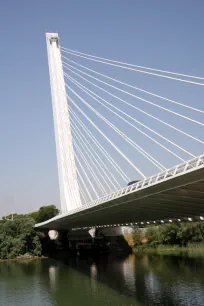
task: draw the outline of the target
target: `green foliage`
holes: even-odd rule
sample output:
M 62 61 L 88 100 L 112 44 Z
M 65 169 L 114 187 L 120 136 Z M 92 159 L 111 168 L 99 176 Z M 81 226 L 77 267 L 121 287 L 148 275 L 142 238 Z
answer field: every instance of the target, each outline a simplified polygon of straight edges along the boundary
M 144 229 L 144 233 L 148 241 L 143 248 L 150 247 L 155 247 L 168 245 L 169 246 L 174 246 L 176 245 L 181 247 L 186 246 L 193 243 L 204 243 L 204 222 L 197 222 L 181 223 L 177 222 L 179 223 L 174 223 L 164 224 L 156 226 L 150 226 Z M 136 246 L 139 246 L 138 242 L 140 239 L 134 233 L 133 238 Z
M 40 208 L 36 217 L 36 220 L 38 223 L 43 222 L 52 218 L 58 214 L 59 212 L 59 210 L 53 205 L 49 205 L 51 206 L 45 206 Z
M 159 244 L 161 240 L 161 234 L 159 229 L 156 225 L 155 227 L 148 227 L 146 230 L 145 234 L 148 240 L 148 243 L 153 246 L 155 246 Z
M 163 244 L 169 245 L 173 245 L 180 244 L 180 238 L 178 236 L 178 231 L 180 227 L 180 224 L 178 223 L 172 223 L 168 224 L 165 224 L 160 226 L 160 230 L 161 236 L 160 242 Z
M 42 251 L 41 242 L 40 243 L 40 239 L 37 235 L 33 238 L 32 242 L 33 248 L 33 255 L 38 256 L 40 256 Z
M 3 220 L 11 220 L 12 218 L 16 220 L 17 219 L 23 219 L 27 218 L 35 220 L 36 223 L 44 222 L 45 221 L 52 218 L 52 217 L 56 216 L 59 212 L 55 205 L 51 205 L 47 206 L 44 206 L 39 209 L 39 211 L 26 214 L 11 214 L 7 216 L 3 217 Z
M 133 238 L 134 244 L 135 246 L 139 246 L 141 243 L 141 232 L 139 228 L 140 227 L 133 227 Z
M 27 218 L 21 218 L 17 219 L 11 220 L 6 220 L 0 223 L 0 259 L 10 259 L 15 258 L 26 253 L 37 256 L 41 256 L 41 244 L 38 236 L 33 227 L 35 222 L 33 219 Z
M 203 242 L 204 240 L 204 224 L 202 223 L 186 223 L 181 226 L 178 232 L 178 237 L 180 238 L 181 242 L 181 244 L 185 246 L 189 243 L 194 242 Z
M 59 213 L 58 209 L 53 205 L 48 206 L 40 207 L 39 211 L 23 215 L 24 214 L 17 214 L 9 215 L 0 220 L 0 259 L 11 259 L 28 253 L 35 256 L 41 256 L 41 243 L 39 237 L 34 229 L 34 224 L 42 222 L 50 219 L 55 216 Z

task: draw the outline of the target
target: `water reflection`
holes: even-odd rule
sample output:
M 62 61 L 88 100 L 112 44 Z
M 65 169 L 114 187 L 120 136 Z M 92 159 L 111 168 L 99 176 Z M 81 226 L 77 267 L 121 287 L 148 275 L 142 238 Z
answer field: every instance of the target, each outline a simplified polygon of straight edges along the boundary
M 97 267 L 95 263 L 94 263 L 90 266 L 90 270 L 92 279 L 96 280 L 97 278 Z
M 138 300 L 147 305 L 192 305 L 198 306 L 204 305 L 204 261 L 203 257 L 195 258 L 185 255 L 179 256 L 148 256 L 148 264 L 144 264 L 144 258 L 140 259 L 141 267 L 145 267 L 145 271 L 143 271 L 144 279 L 144 285 L 141 286 L 145 289 L 144 290 L 142 297 L 137 295 Z
M 33 306 L 39 305 L 40 306 L 54 306 L 53 302 L 46 285 L 44 281 L 43 272 L 43 266 L 41 260 L 31 261 L 24 260 L 26 261 L 14 262 L 0 262 L 0 306 L 22 306 L 26 305 Z
M 115 258 L 107 257 L 99 260 L 85 259 L 66 259 L 65 264 L 61 262 L 52 260 L 44 260 L 25 262 L 16 262 L 0 263 L 0 305 L 5 306 L 30 306 L 34 305 L 45 306 L 77 306 L 81 305 L 86 306 L 104 306 L 108 305 L 115 306 L 166 306 L 204 306 L 204 256 L 177 255 L 165 256 L 152 255 L 137 257 L 133 255 L 126 258 Z
M 126 285 L 129 289 L 129 290 L 134 291 L 135 287 L 136 276 L 135 269 L 133 269 L 136 263 L 136 258 L 133 254 L 133 256 L 129 256 L 128 258 L 123 261 L 123 267 L 124 281 Z
M 94 295 L 96 293 L 97 289 L 97 267 L 95 263 L 93 263 L 90 267 L 91 283 L 91 289 Z
M 169 305 L 167 306 L 181 305 L 204 306 L 204 257 L 193 257 L 185 254 L 181 255 L 174 255 L 176 254 L 170 256 L 146 255 L 139 257 L 132 255 L 124 259 L 108 258 L 93 262 L 86 260 L 77 261 L 77 264 L 73 261 L 66 263 L 81 273 L 88 276 L 93 280 L 92 287 L 93 291 L 96 292 L 95 286 L 97 281 L 113 289 L 119 293 L 128 297 L 141 305 L 147 305 L 151 306 L 158 305 Z
M 50 266 L 49 269 L 49 274 L 50 286 L 52 290 L 52 291 L 56 291 L 57 287 L 57 281 L 58 267 L 53 265 L 54 266 Z

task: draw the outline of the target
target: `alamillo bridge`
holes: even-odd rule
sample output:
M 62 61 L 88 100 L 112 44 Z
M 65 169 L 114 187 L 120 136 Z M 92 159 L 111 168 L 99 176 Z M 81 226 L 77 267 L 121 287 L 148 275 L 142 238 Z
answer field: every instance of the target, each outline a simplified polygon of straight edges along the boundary
M 46 33 L 51 88 L 59 179 L 61 210 L 59 215 L 45 222 L 35 225 L 38 229 L 73 230 L 132 225 L 136 224 L 140 226 L 144 224 L 200 220 L 204 220 L 204 164 L 203 143 L 204 111 L 189 104 L 180 102 L 122 81 L 104 73 L 104 71 L 122 71 L 124 76 L 137 75 L 134 80 L 143 83 L 148 77 L 148 84 L 159 81 L 182 86 L 187 93 L 189 86 L 202 91 L 204 84 L 204 78 L 131 64 L 87 54 L 60 46 L 59 38 L 57 33 Z M 96 65 L 102 68 L 102 72 L 95 70 Z M 138 181 L 127 184 L 135 179 Z

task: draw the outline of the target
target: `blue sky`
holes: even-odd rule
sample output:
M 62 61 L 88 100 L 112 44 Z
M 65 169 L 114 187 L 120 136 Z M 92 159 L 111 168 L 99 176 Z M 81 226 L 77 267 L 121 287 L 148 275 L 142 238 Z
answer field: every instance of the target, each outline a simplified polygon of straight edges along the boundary
M 69 1 L 38 1 L 13 1 L 9 0 L 0 2 L 0 35 L 1 39 L 0 58 L 0 139 L 1 143 L 0 158 L 0 216 L 12 212 L 28 212 L 37 209 L 43 205 L 55 204 L 59 207 L 59 196 L 52 111 L 45 39 L 45 32 L 59 32 L 62 46 L 79 51 L 126 62 L 200 76 L 204 76 L 204 63 L 203 56 L 204 52 L 203 33 L 204 22 L 203 18 L 204 4 L 203 0 L 141 1 L 134 0 L 124 1 L 118 0 L 106 1 L 81 0 Z M 203 88 L 196 86 L 142 76 L 135 73 L 129 73 L 116 68 L 110 67 L 77 59 L 81 63 L 129 83 L 196 107 L 203 108 Z M 152 113 L 188 131 L 203 140 L 203 132 L 201 128 L 194 125 L 151 109 Z M 203 153 L 203 147 L 177 135 L 172 135 L 172 131 L 166 131 L 166 135 L 176 140 L 197 155 Z M 140 142 L 163 162 L 167 162 L 167 168 L 179 162 L 168 157 L 155 147 L 139 138 Z M 148 175 L 152 173 L 149 165 L 138 158 L 138 162 Z M 162 127 L 142 117 L 152 126 L 162 131 Z M 203 121 L 202 115 L 193 114 L 194 118 Z M 185 115 L 191 115 L 189 111 L 184 111 Z M 129 151 L 125 145 L 123 151 Z M 134 137 L 133 130 L 129 134 Z M 142 108 L 148 110 L 147 105 Z M 130 156 L 134 159 L 134 153 Z M 100 127 L 101 123 L 96 120 Z M 134 178 L 131 172 L 130 177 Z M 187 155 L 182 156 L 187 159 Z

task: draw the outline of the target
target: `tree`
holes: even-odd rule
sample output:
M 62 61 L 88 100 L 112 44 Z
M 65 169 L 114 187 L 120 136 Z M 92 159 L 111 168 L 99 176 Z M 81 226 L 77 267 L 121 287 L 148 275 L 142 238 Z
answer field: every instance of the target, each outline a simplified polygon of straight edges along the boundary
M 35 220 L 28 218 L 21 219 L 7 220 L 0 223 L 0 259 L 7 259 L 14 258 L 21 255 L 28 253 L 32 255 L 39 256 L 41 255 L 41 246 L 39 238 L 34 228 Z
M 35 220 L 36 223 L 39 223 L 47 220 L 55 216 L 59 213 L 59 211 L 54 204 L 49 206 L 44 206 L 39 209 L 39 211 L 34 212 L 26 214 L 11 214 L 4 217 L 3 218 L 4 222 L 6 220 L 19 219 L 23 219 L 27 218 Z
M 38 256 L 40 256 L 42 252 L 42 246 L 40 240 L 40 239 L 37 235 L 33 238 L 32 242 L 33 246 L 33 255 Z
M 189 242 L 202 242 L 204 239 L 204 224 L 199 222 L 195 222 L 197 223 L 184 223 L 180 228 L 177 235 L 181 241 L 182 245 L 186 246 Z
M 148 226 L 145 230 L 145 234 L 148 240 L 147 245 L 153 246 L 164 245 L 172 245 L 187 246 L 189 242 L 190 243 L 197 243 L 204 242 L 204 222 L 193 222 L 183 223 L 177 222 L 179 223 L 174 223 L 164 224 L 156 226 Z M 137 236 L 133 236 L 136 246 L 137 244 L 138 238 Z
M 179 236 L 178 237 L 178 232 L 180 228 L 180 224 L 178 223 L 172 223 L 168 224 L 160 225 L 160 232 L 161 242 L 162 244 L 173 245 L 180 244 L 181 240 Z
M 36 217 L 36 220 L 38 223 L 43 222 L 52 218 L 58 214 L 59 212 L 59 211 L 56 207 L 55 205 L 51 205 L 49 206 L 44 206 L 40 208 Z
M 40 223 L 52 218 L 57 215 L 60 211 L 53 205 L 41 207 L 38 211 L 27 214 L 17 214 L 9 215 L 3 218 L 0 223 L 0 259 L 7 259 L 14 258 L 21 255 L 28 253 L 35 256 L 40 256 L 42 251 L 41 243 L 38 235 L 34 229 L 35 223 Z
M 161 236 L 160 227 L 158 226 L 151 226 L 147 227 L 147 228 L 145 232 L 145 234 L 148 240 L 149 244 L 152 244 L 150 245 L 155 246 L 161 243 Z

